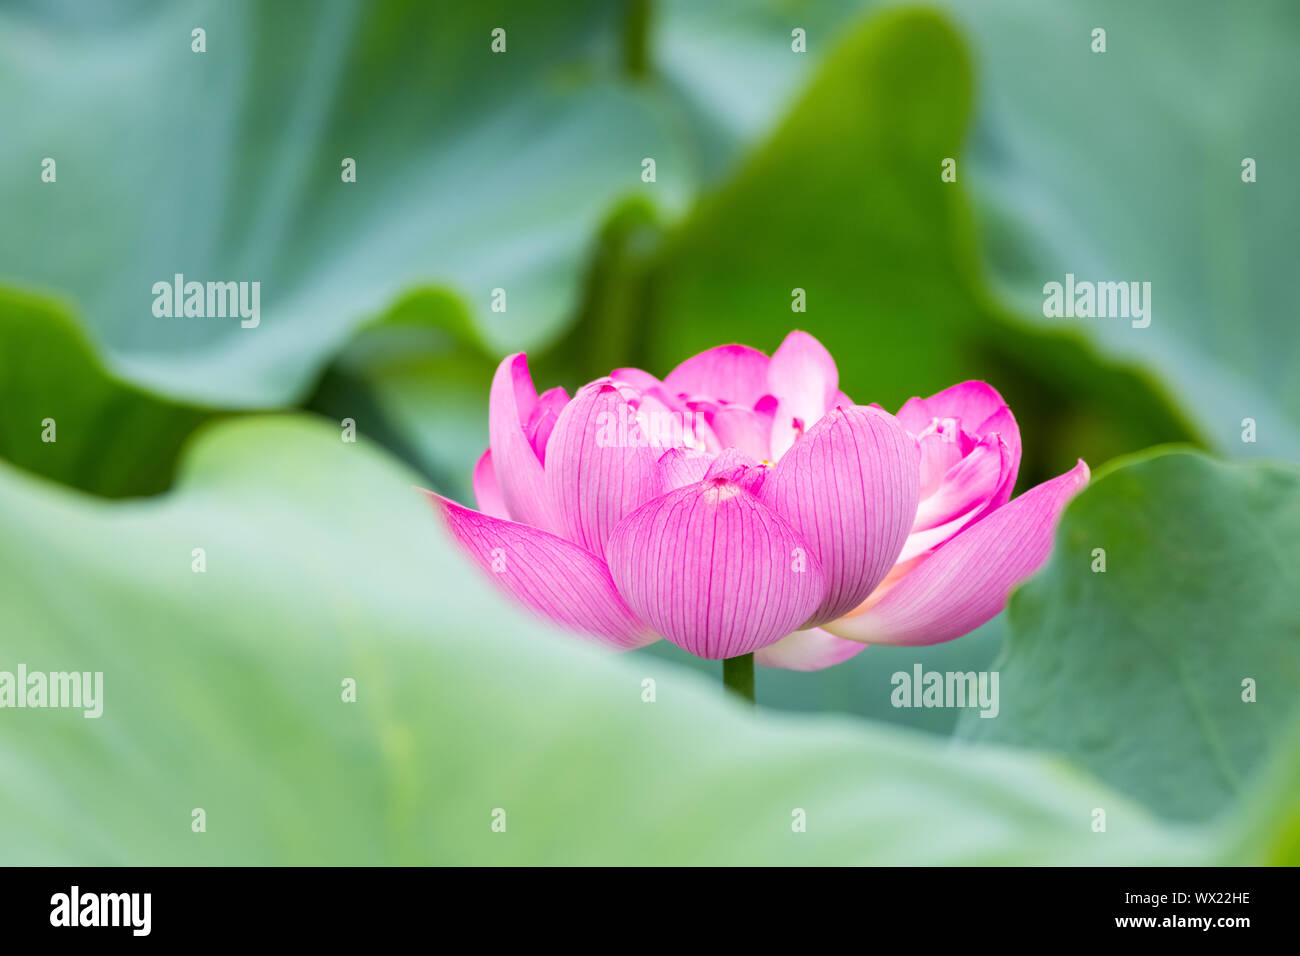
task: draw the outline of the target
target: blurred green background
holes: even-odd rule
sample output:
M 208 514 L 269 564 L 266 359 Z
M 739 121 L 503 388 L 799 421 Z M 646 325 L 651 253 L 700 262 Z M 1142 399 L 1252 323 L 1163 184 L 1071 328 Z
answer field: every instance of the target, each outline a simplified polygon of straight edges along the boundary
M 0 862 L 1272 862 L 1296 859 L 1300 617 L 1289 592 L 1300 573 L 1300 333 L 1289 283 L 1300 201 L 1292 184 L 1300 11 L 1294 4 L 969 2 L 933 5 L 720 0 L 714 3 L 130 2 L 28 2 L 0 8 L 0 512 L 1 667 L 103 669 L 110 699 L 99 723 L 56 712 L 0 712 Z M 889 408 L 970 377 L 993 382 L 1015 410 L 1026 444 L 1019 491 L 1084 459 L 1103 475 L 1067 514 L 1053 559 L 1000 617 L 966 638 L 929 648 L 875 648 L 823 673 L 761 670 L 757 721 L 718 700 L 717 667 L 662 643 L 615 660 L 551 634 L 480 587 L 409 487 L 418 483 L 470 503 L 469 470 L 487 441 L 487 385 L 502 354 L 527 349 L 538 387 L 570 387 L 629 364 L 661 375 L 691 353 L 732 340 L 770 351 L 796 326 L 830 348 L 849 396 Z M 890 706 L 891 673 L 998 668 L 1005 702 L 999 718 Z M 1043 318 L 1042 285 L 1065 276 L 1152 282 L 1152 320 Z M 151 287 L 173 277 L 261 282 L 261 323 L 154 317 Z M 189 810 L 211 803 L 225 835 L 192 833 Z M 818 825 L 791 841 L 790 808 L 813 806 Z M 503 805 L 521 821 L 494 843 L 488 812 Z M 355 706 L 338 701 L 343 675 L 364 688 Z M 356 420 L 358 445 L 338 442 L 341 419 Z M 1096 546 L 1111 556 L 1105 576 L 1088 570 Z M 190 549 L 203 546 L 211 569 L 192 574 Z M 1111 828 L 1092 831 L 1095 808 L 1111 808 Z M 1244 678 L 1260 682 L 1255 703 L 1241 701 Z M 792 289 L 806 290 L 807 312 L 791 312 Z

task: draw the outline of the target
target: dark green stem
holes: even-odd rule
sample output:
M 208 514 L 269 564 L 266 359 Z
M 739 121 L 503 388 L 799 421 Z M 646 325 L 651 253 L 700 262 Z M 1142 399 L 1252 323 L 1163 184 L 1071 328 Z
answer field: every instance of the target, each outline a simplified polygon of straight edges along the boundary
M 751 653 L 723 660 L 723 681 L 725 686 L 751 704 L 755 704 L 754 663 L 754 653 Z

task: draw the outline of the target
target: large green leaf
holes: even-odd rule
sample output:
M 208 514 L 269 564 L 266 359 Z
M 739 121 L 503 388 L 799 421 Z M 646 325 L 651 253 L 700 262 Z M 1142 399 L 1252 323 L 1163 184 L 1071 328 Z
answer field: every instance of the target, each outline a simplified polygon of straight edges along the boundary
M 1046 325 L 1082 330 L 1110 354 L 1145 364 L 1168 382 L 1205 432 L 1228 454 L 1300 457 L 1300 338 L 1292 280 L 1300 195 L 1295 188 L 1290 158 L 1300 153 L 1294 92 L 1300 83 L 1300 7 L 1286 0 L 1231 4 L 1198 0 L 1135 3 L 1113 0 L 1076 4 L 1014 0 L 946 3 L 973 45 L 980 77 L 978 117 L 965 170 L 979 206 L 981 248 L 1003 298 Z M 1044 283 L 1063 280 L 1067 272 L 1088 281 L 1151 281 L 1151 325 L 1139 330 L 1123 319 L 1042 319 Z M 1242 419 L 1257 420 L 1257 442 L 1242 443 Z M 1242 182 L 1242 161 L 1257 161 L 1257 182 Z M 1106 30 L 1106 53 L 1092 52 L 1094 28 Z
M 74 11 L 39 2 L 9 4 L 0 14 L 0 114 L 5 116 L 5 148 L 0 155 L 0 202 L 7 226 L 0 241 L 0 279 L 69 294 L 117 373 L 164 394 L 228 407 L 268 407 L 299 397 L 354 327 L 381 312 L 412 286 L 440 286 L 459 294 L 482 335 L 497 346 L 542 344 L 556 335 L 575 301 L 582 260 L 592 233 L 619 195 L 642 192 L 668 209 L 682 203 L 695 176 L 665 99 L 653 87 L 624 77 L 618 8 L 590 0 L 546 4 L 341 0 L 327 3 L 208 0 L 186 4 L 143 3 Z M 179 273 L 189 280 L 261 282 L 261 324 L 244 329 L 237 318 L 155 318 L 153 286 Z M 658 161 L 654 190 L 640 179 L 645 156 Z M 507 53 L 491 52 L 491 30 L 507 29 Z M 340 181 L 345 156 L 357 161 L 356 183 Z M 206 29 L 206 53 L 192 52 L 191 30 Z M 492 312 L 492 289 L 506 290 L 506 311 Z M 57 162 L 57 181 L 41 181 L 45 157 Z
M 1200 819 L 1228 805 L 1291 725 L 1300 701 L 1300 613 L 1294 586 L 1300 579 L 1300 468 L 1268 464 L 1226 465 L 1193 453 L 1177 452 L 1140 458 L 1099 476 L 1067 509 L 1049 565 L 1013 597 L 1007 614 L 1008 642 L 1000 662 L 1001 714 L 994 720 L 966 720 L 962 726 L 968 737 L 1054 750 L 1167 816 Z M 1104 549 L 1105 571 L 1100 569 L 1095 549 Z
M 0 859 L 7 863 L 661 863 L 678 862 L 1174 863 L 1275 853 L 1269 816 L 1228 842 L 1211 830 L 1170 830 L 1123 798 L 1055 761 L 977 746 L 954 751 L 923 735 L 830 718 L 753 715 L 711 682 L 645 655 L 617 657 L 557 635 L 505 604 L 453 548 L 407 474 L 364 444 L 343 444 L 332 426 L 276 417 L 222 424 L 204 432 L 188 455 L 173 493 L 139 502 L 108 503 L 65 491 L 0 465 L 0 602 L 4 615 L 0 669 L 103 671 L 103 715 L 91 720 L 72 710 L 0 710 Z M 206 549 L 206 572 L 192 571 L 192 548 Z M 357 680 L 357 702 L 340 699 L 345 678 Z M 1091 830 L 1094 808 L 1107 811 L 1106 833 Z M 191 830 L 193 809 L 206 812 L 206 833 Z M 791 831 L 797 808 L 807 813 L 807 833 Z M 655 703 L 643 702 L 644 679 L 657 681 Z M 506 832 L 491 829 L 495 809 L 506 810 Z
M 0 287 L 0 385 L 3 389 L 3 410 L 0 414 L 0 457 L 38 474 L 102 495 L 119 496 L 153 493 L 165 489 L 171 482 L 176 457 L 186 435 L 213 414 L 210 410 L 161 398 L 117 378 L 104 368 L 92 344 L 64 305 L 49 299 Z

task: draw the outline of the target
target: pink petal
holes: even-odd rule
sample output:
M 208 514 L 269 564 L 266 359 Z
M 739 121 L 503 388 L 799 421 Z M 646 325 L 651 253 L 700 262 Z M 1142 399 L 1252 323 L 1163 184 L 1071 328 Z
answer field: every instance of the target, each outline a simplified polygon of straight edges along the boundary
M 874 595 L 858 611 L 828 625 L 827 629 L 844 638 L 870 643 L 908 645 L 925 645 L 950 640 L 971 631 L 1002 611 L 1009 591 L 1035 571 L 1049 555 L 1058 519 L 1067 502 L 1088 482 L 1089 470 L 1081 459 L 1073 470 L 1033 488 L 987 516 L 941 546 L 878 598 Z
M 915 441 L 890 414 L 863 406 L 838 407 L 819 421 L 771 470 L 762 488 L 761 500 L 790 521 L 818 557 L 827 578 L 827 595 L 807 624 L 811 626 L 832 620 L 858 606 L 890 571 L 908 536 L 918 504 L 919 454 Z
M 639 647 L 656 639 L 619 596 L 604 562 L 589 552 L 552 534 L 518 523 L 498 519 L 470 510 L 428 491 L 429 496 L 446 521 L 455 539 L 481 568 L 509 594 L 529 608 L 566 628 L 619 648 Z
M 819 562 L 789 523 L 736 484 L 723 480 L 711 480 L 677 489 L 642 506 L 619 522 L 609 540 L 607 550 L 611 575 L 630 607 L 658 633 L 697 656 L 718 660 L 748 653 L 775 642 L 798 628 L 821 602 L 826 585 Z
M 683 448 L 677 448 L 665 451 L 658 461 L 662 487 L 665 492 L 702 481 L 716 455 Z
M 920 495 L 923 500 L 933 494 L 941 484 L 944 477 L 972 448 L 970 440 L 958 429 L 942 431 L 927 429 L 917 436 L 921 454 L 920 479 Z
M 913 398 L 908 400 L 898 413 L 898 418 L 909 431 L 919 436 L 929 428 L 934 420 L 954 419 L 959 422 L 962 432 L 979 440 L 995 433 L 1006 443 L 1011 453 L 1010 470 L 994 497 L 993 508 L 999 507 L 1008 501 L 1013 490 L 1022 452 L 1019 428 L 1012 413 L 995 389 L 985 382 L 969 381 L 948 388 L 927 399 Z M 925 454 L 942 450 L 928 447 L 928 441 L 922 438 L 923 456 L 922 479 L 922 496 L 929 496 L 936 484 L 938 461 L 929 467 L 924 459 Z
M 936 417 L 929 412 L 925 398 L 913 397 L 907 400 L 899 410 L 896 416 L 906 429 L 918 438 L 929 428 Z
M 638 392 L 647 392 L 661 387 L 662 383 L 651 374 L 640 369 L 632 368 L 620 368 L 612 371 L 609 377 L 616 383 L 630 385 Z
M 733 344 L 717 347 L 695 355 L 677 366 L 663 381 L 667 390 L 672 396 L 709 397 L 730 403 L 753 406 L 767 390 L 767 372 L 769 360 L 765 354 L 746 346 Z
M 720 407 L 726 407 L 710 401 L 692 401 L 683 403 L 684 409 L 691 414 L 694 434 L 697 442 L 696 448 L 716 454 L 721 451 L 724 447 L 708 422 L 708 418 L 710 413 Z
M 759 461 L 771 459 L 770 440 L 772 428 L 772 414 L 764 414 L 750 408 L 738 405 L 722 405 L 710 417 L 710 424 L 723 449 L 734 448 Z
M 989 384 L 979 381 L 967 381 L 949 387 L 925 399 L 914 398 L 907 401 L 897 416 L 904 427 L 918 435 L 935 418 L 957 418 L 965 430 L 979 437 L 984 434 L 976 429 L 1006 405 L 999 393 Z M 1010 437 L 1003 436 L 1011 445 Z
M 660 450 L 672 448 L 696 448 L 697 438 L 694 427 L 696 415 L 687 409 L 672 407 L 663 400 L 664 393 L 659 388 L 642 394 L 636 413 L 637 421 L 650 446 Z
M 767 373 L 768 391 L 782 401 L 795 402 L 796 412 L 803 411 L 810 424 L 826 410 L 838 392 L 838 372 L 832 356 L 814 336 L 800 330 L 791 331 L 771 358 Z
M 918 510 L 918 518 L 896 562 L 900 564 L 934 550 L 966 527 L 1005 505 L 1010 496 L 1010 491 L 1015 479 L 1017 462 L 1004 441 L 995 433 L 984 438 L 980 448 L 985 449 L 996 447 L 1000 473 L 992 492 L 986 495 L 988 476 L 972 478 L 987 484 L 970 489 L 965 497 L 969 507 L 962 511 L 962 494 L 958 490 L 948 497 L 953 506 L 947 509 L 949 517 L 939 517 L 942 523 L 923 528 L 922 513 L 934 517 L 943 507 L 938 502 L 927 510 L 930 501 L 923 501 Z M 969 456 L 952 471 L 954 484 L 972 476 L 974 470 L 992 468 L 987 463 L 969 468 L 966 464 L 973 456 Z M 941 500 L 945 496 L 941 493 L 934 498 Z
M 985 497 L 981 489 L 970 493 L 969 507 L 964 511 L 955 506 L 941 524 L 936 524 L 932 527 L 922 528 L 920 517 L 928 502 L 922 502 L 917 510 L 918 518 L 898 558 L 898 565 L 938 548 L 969 524 L 973 524 L 1004 505 L 1011 496 L 1011 487 L 1015 482 L 1015 463 L 1011 456 L 1011 451 L 997 434 L 992 434 L 983 441 L 996 444 L 1001 462 L 1001 476 L 991 494 Z M 937 509 L 931 509 L 928 514 L 933 515 Z
M 704 477 L 703 481 L 725 481 L 737 484 L 751 494 L 757 495 L 770 468 L 761 465 L 752 458 L 735 448 L 730 448 L 718 455 L 711 463 Z
M 984 512 L 977 510 L 972 511 L 938 527 L 911 533 L 896 560 L 900 564 L 931 552 L 952 538 L 966 526 L 973 523 Z
M 996 494 L 1010 465 L 1010 451 L 998 435 L 992 435 L 985 438 L 967 455 L 950 468 L 935 491 L 919 503 L 912 531 L 923 531 L 951 522 L 955 519 L 984 508 Z
M 820 670 L 840 663 L 856 655 L 868 646 L 864 643 L 841 639 L 820 628 L 797 631 L 755 652 L 755 660 L 762 665 L 800 671 Z
M 1004 481 L 995 498 L 994 507 L 999 507 L 1009 500 L 1015 483 L 1022 454 L 1021 438 L 1018 426 L 1009 408 L 1002 406 L 978 426 L 978 433 L 982 438 L 994 434 L 998 435 L 1009 448 L 1011 456 L 1009 471 L 1004 477 Z
M 547 390 L 539 396 L 525 426 L 525 433 L 528 437 L 530 445 L 541 462 L 545 465 L 545 450 L 551 433 L 560 413 L 568 402 L 569 397 L 565 389 L 558 387 Z
M 555 526 L 546 490 L 542 462 L 530 443 L 524 429 L 538 401 L 528 368 L 526 355 L 517 353 L 503 359 L 494 376 L 490 394 L 489 433 L 493 464 L 502 498 L 509 515 L 513 520 L 547 530 L 553 530 Z
M 548 446 L 545 479 L 560 531 L 566 538 L 598 555 L 603 555 L 609 534 L 624 515 L 662 492 L 657 450 L 649 446 L 637 426 L 635 413 L 612 384 L 599 383 L 582 388 L 560 415 Z
M 773 424 L 771 450 L 775 460 L 785 453 L 794 443 L 799 434 L 808 430 L 825 415 L 838 392 L 838 372 L 831 354 L 812 335 L 797 330 L 790 333 L 772 357 L 767 376 L 768 389 L 779 401 Z
M 480 456 L 473 472 L 472 484 L 479 512 L 501 519 L 508 519 L 509 515 L 502 497 L 492 464 L 490 448 Z

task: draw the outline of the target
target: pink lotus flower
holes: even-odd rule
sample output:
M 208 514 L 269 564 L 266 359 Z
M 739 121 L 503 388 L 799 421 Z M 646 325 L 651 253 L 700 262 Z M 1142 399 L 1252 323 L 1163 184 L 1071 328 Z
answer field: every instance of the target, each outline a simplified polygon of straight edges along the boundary
M 1010 501 L 1021 453 L 1017 424 L 996 390 L 981 382 L 964 382 L 927 399 L 909 399 L 896 417 L 875 406 L 854 405 L 839 389 L 835 361 L 814 337 L 796 330 L 771 357 L 742 345 L 721 346 L 689 358 L 661 381 L 639 369 L 621 369 L 580 389 L 572 399 L 559 387 L 537 395 L 523 353 L 503 359 L 491 386 L 488 447 L 473 472 L 478 512 L 433 494 L 459 544 L 514 598 L 563 626 L 619 648 L 635 648 L 662 637 L 701 657 L 722 660 L 754 652 L 762 664 L 812 670 L 842 661 L 870 644 L 927 644 L 960 637 L 999 613 L 1009 590 L 1045 560 L 1060 511 L 1089 478 L 1084 463 Z

